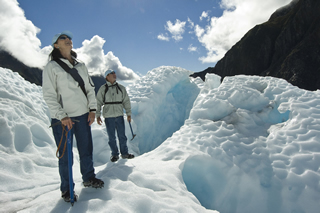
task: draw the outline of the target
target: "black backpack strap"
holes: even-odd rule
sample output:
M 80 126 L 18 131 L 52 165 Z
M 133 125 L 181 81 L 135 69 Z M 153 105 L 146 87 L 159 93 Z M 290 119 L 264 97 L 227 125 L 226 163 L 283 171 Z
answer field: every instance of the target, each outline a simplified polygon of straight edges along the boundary
M 118 84 L 117 82 L 116 84 L 117 88 L 119 89 L 121 93 L 123 93 L 119 85 Z
M 105 101 L 105 97 L 107 92 L 108 92 L 108 84 L 106 82 L 105 87 L 106 87 L 105 90 L 104 94 L 103 101 Z
M 124 102 L 106 102 L 104 103 L 105 105 L 110 104 L 122 104 Z
M 85 89 L 85 85 L 83 80 L 79 74 L 77 69 L 74 68 L 70 69 L 70 67 L 65 63 L 59 59 L 54 59 L 54 61 L 56 61 L 65 71 L 71 75 L 76 82 L 78 82 L 78 84 L 85 95 L 87 98 L 87 94 Z

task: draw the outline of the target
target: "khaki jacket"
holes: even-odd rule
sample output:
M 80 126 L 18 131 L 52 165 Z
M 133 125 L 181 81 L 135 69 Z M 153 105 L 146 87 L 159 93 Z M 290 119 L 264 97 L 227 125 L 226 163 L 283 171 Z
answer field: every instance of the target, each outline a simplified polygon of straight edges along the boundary
M 96 101 L 95 96 L 94 85 L 88 73 L 88 71 L 84 63 L 77 61 L 74 67 L 77 69 L 85 84 L 85 89 L 87 93 L 87 98 L 81 89 L 71 75 L 66 72 L 61 66 L 54 61 L 50 61 L 45 67 L 43 73 L 43 81 L 42 86 L 44 99 L 48 106 L 50 111 L 51 118 L 59 119 L 60 120 L 65 117 L 73 117 L 80 116 L 90 111 L 94 111 L 96 108 Z M 65 63 L 71 68 L 74 66 L 67 60 L 62 58 L 60 59 Z
M 98 89 L 96 100 L 97 98 L 97 109 L 96 116 L 97 118 L 101 116 L 101 109 L 104 105 L 102 115 L 105 118 L 117 117 L 125 115 L 123 109 L 125 109 L 127 116 L 131 116 L 131 105 L 129 97 L 126 90 L 124 86 L 115 82 L 112 84 L 108 81 L 106 84 L 102 85 L 99 90 Z M 106 94 L 105 95 L 105 91 L 106 85 L 107 84 L 108 86 L 108 90 Z M 120 90 L 116 85 L 117 83 L 120 88 Z M 119 103 L 117 102 L 121 102 L 121 104 Z

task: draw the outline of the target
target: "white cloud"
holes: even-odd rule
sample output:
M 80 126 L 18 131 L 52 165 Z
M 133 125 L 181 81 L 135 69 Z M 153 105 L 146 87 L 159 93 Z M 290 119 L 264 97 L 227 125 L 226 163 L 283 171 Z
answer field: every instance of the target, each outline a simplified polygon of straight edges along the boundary
M 123 66 L 118 57 L 114 56 L 113 52 L 111 51 L 109 51 L 105 57 L 106 66 L 109 69 L 115 70 L 117 73 L 117 78 L 119 78 L 119 80 L 133 80 L 141 78 L 134 72 L 131 69 L 124 66 Z
M 197 52 L 198 51 L 197 47 L 194 47 L 191 43 L 188 48 L 188 51 L 191 52 Z
M 34 26 L 32 22 L 26 19 L 24 12 L 19 6 L 18 0 L 0 0 L 0 30 L 0 49 L 7 51 L 22 62 L 28 66 L 33 67 L 37 67 L 42 68 L 46 63 L 48 59 L 48 55 L 45 55 L 43 51 L 42 52 L 40 48 L 41 44 L 40 40 L 35 35 L 40 32 L 40 29 Z
M 268 19 L 275 10 L 289 3 L 292 0 L 270 0 L 266 1 L 246 0 L 222 0 L 220 5 L 224 11 L 222 17 L 212 17 L 209 24 L 204 29 L 198 25 L 195 26 L 195 32 L 199 41 L 207 50 L 207 56 L 199 58 L 203 62 L 210 63 L 214 63 L 221 59 L 230 48 L 243 37 L 245 33 L 249 31 L 251 28 L 268 20 Z
M 209 17 L 208 13 L 210 12 L 203 11 L 200 17 L 200 21 L 203 21 L 201 20 L 205 19 Z
M 171 40 L 170 39 L 167 35 L 160 34 L 156 37 L 160 40 L 167 41 Z
M 194 31 L 197 37 L 202 37 L 202 36 L 205 32 L 205 30 L 201 27 L 198 25 L 196 25 L 194 29 Z
M 189 28 L 193 29 L 194 27 L 194 22 L 188 17 Z
M 43 68 L 48 61 L 52 48 L 51 46 L 47 46 L 41 49 L 41 43 L 37 36 L 40 31 L 40 29 L 33 25 L 31 21 L 26 19 L 24 12 L 19 6 L 18 0 L 0 0 L 0 44 L 0 49 L 7 51 L 20 61 L 28 66 L 33 67 Z M 122 65 L 119 58 L 115 57 L 112 52 L 108 52 L 105 56 L 102 48 L 105 42 L 100 36 L 95 36 L 90 40 L 85 40 L 82 47 L 75 50 L 79 57 L 79 59 L 85 62 L 91 75 L 102 75 L 109 68 L 117 70 L 117 76 L 119 80 L 128 80 L 137 79 L 140 77 L 130 69 Z
M 178 19 L 177 18 L 175 23 L 174 25 L 171 21 L 167 21 L 165 28 L 167 30 L 172 34 L 172 38 L 177 41 L 179 41 L 183 39 L 182 34 L 184 33 L 185 29 L 184 30 L 186 23 L 187 22 L 182 22 Z
M 194 23 L 188 16 L 187 23 L 188 21 L 188 26 L 193 32 L 188 34 L 195 34 L 198 40 L 207 50 L 207 55 L 199 58 L 204 63 L 215 63 L 222 58 L 229 49 L 237 42 L 252 28 L 256 25 L 267 21 L 274 11 L 290 3 L 292 0 L 270 0 L 266 1 L 248 0 L 220 0 L 220 7 L 223 11 L 222 17 L 209 17 L 209 11 L 203 11 L 200 17 L 200 21 L 207 18 L 208 23 L 205 27 Z M 171 21 L 167 21 L 165 28 L 167 30 L 171 33 L 173 38 L 177 41 L 182 39 L 186 22 L 183 22 L 177 19 L 175 25 Z M 195 49 L 188 47 L 189 51 Z
M 105 56 L 104 52 L 103 47 L 105 40 L 97 35 L 90 40 L 83 41 L 81 48 L 75 49 L 78 55 L 78 58 L 86 63 L 90 75 L 104 75 L 104 73 L 107 69 L 111 69 L 117 71 L 117 78 L 120 80 L 131 80 L 140 78 L 134 71 L 127 67 L 123 66 L 118 57 L 114 56 L 113 52 L 109 51 Z

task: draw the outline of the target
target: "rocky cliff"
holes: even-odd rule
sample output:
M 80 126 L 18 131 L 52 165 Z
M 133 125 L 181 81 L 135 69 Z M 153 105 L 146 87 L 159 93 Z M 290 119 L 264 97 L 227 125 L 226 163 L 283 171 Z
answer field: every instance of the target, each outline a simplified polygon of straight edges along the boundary
M 37 85 L 42 85 L 42 70 L 37 68 L 31 68 L 27 66 L 18 60 L 7 52 L 3 50 L 0 50 L 0 67 L 9 69 L 15 72 L 17 72 L 26 80 Z
M 195 73 L 190 76 L 195 77 L 200 76 L 204 81 L 205 73 L 215 73 L 222 77 L 242 74 L 247 75 L 272 76 L 285 79 L 292 84 L 300 88 L 310 90 L 315 90 L 320 89 L 320 0 L 294 0 L 288 6 L 279 9 L 273 14 L 267 22 L 256 26 L 246 33 L 244 37 L 231 48 L 220 61 L 219 60 L 214 68 L 210 67 L 201 72 Z

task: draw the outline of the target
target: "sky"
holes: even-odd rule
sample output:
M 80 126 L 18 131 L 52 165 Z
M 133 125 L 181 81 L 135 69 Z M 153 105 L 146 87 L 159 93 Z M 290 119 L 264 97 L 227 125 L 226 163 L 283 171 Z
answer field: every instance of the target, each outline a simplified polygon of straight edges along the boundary
M 208 67 L 214 67 L 216 62 L 238 41 L 243 37 L 246 32 L 256 25 L 265 22 L 276 9 L 288 4 L 291 0 L 270 0 L 266 1 L 254 0 L 129 0 L 45 0 L 0 0 L 0 49 L 5 49 L 21 61 L 29 66 L 42 67 L 47 63 L 52 37 L 56 34 L 68 29 L 74 34 L 73 46 L 77 53 L 79 58 L 87 64 L 90 74 L 95 75 L 101 75 L 108 68 L 118 70 L 118 77 L 123 80 L 136 79 L 153 69 L 160 66 L 174 66 L 184 68 L 193 72 L 202 71 Z
M 132 126 L 135 137 L 131 142 L 132 134 L 126 121 L 126 130 L 129 152 L 136 154 L 134 159 L 120 159 L 115 164 L 110 161 L 110 150 L 105 125 L 99 126 L 96 122 L 92 125 L 93 145 L 93 158 L 96 174 L 106 183 L 103 189 L 84 188 L 79 170 L 79 157 L 74 139 L 74 158 L 73 173 L 75 185 L 75 191 L 80 197 L 73 207 L 61 199 L 56 148 L 50 124 L 49 110 L 42 97 L 42 88 L 26 81 L 17 73 L 0 67 L 0 212 L 34 213 L 65 212 L 89 213 L 94 212 L 144 213 L 171 212 L 186 213 L 257 213 L 293 213 L 318 213 L 320 206 L 320 109 L 320 91 L 309 91 L 300 89 L 281 79 L 269 77 L 243 76 L 226 77 L 221 84 L 219 75 L 207 74 L 205 82 L 189 77 L 191 71 L 175 67 L 162 66 L 152 70 L 133 84 L 126 86 L 132 105 Z

